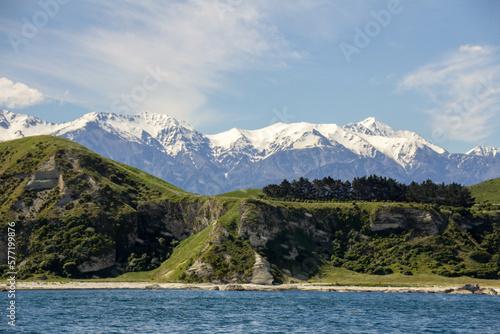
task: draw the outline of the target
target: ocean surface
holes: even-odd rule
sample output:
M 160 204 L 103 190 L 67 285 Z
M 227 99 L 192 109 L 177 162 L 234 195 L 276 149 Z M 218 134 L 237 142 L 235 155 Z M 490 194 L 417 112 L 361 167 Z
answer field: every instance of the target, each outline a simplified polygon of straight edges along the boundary
M 7 294 L 0 294 L 2 302 L 0 332 L 27 333 L 478 333 L 500 333 L 500 296 L 356 292 L 348 293 L 296 291 L 270 292 L 180 290 L 32 290 L 28 291 L 17 291 L 16 299 L 17 311 L 16 327 L 7 326 Z

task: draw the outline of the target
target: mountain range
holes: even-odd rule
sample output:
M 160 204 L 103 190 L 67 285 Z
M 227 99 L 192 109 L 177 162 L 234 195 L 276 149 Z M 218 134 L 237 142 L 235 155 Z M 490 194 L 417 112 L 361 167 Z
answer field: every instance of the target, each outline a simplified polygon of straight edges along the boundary
M 0 141 L 38 135 L 50 135 L 68 138 L 106 157 L 132 166 L 147 172 L 190 192 L 209 195 L 240 189 L 259 188 L 269 184 L 300 177 L 319 178 L 327 176 L 348 180 L 354 177 L 372 174 L 391 177 L 406 183 L 431 179 L 435 182 L 455 182 L 467 185 L 475 184 L 485 180 L 500 177 L 500 148 L 479 146 L 464 154 L 450 153 L 413 132 L 396 130 L 372 117 L 359 122 L 340 126 L 335 124 L 279 123 L 257 130 L 234 129 L 214 135 L 205 135 L 188 124 L 167 115 L 145 112 L 135 115 L 120 115 L 108 113 L 89 113 L 73 121 L 58 124 L 47 122 L 35 117 L 2 110 L 0 114 Z

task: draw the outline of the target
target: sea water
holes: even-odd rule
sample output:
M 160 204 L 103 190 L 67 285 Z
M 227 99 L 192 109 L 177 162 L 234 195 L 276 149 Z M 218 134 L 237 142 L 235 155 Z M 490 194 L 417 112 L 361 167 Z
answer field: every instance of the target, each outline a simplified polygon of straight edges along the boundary
M 478 333 L 500 333 L 500 296 L 358 292 L 343 293 L 333 292 L 293 291 L 270 292 L 179 290 L 23 290 L 16 293 L 16 327 L 7 325 L 7 296 L 0 294 L 2 302 L 0 332 L 39 333 Z

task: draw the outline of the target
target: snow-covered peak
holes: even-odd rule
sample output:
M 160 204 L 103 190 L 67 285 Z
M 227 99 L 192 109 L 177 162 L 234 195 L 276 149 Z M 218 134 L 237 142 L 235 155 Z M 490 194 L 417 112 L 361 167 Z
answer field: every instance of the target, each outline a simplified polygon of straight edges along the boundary
M 263 159 L 277 152 L 286 150 L 311 148 L 316 147 L 329 147 L 341 145 L 355 154 L 365 157 L 372 157 L 381 153 L 396 161 L 404 167 L 409 164 L 420 151 L 425 150 L 439 154 L 445 154 L 445 150 L 429 142 L 414 132 L 406 131 L 397 131 L 373 117 L 370 117 L 358 123 L 352 123 L 342 127 L 335 124 L 313 124 L 304 122 L 287 124 L 279 123 L 257 130 L 244 130 L 235 128 L 218 134 L 207 136 L 217 155 L 222 154 L 243 153 L 249 155 L 253 159 Z
M 235 128 L 221 133 L 205 136 L 210 140 L 213 147 L 225 150 L 231 149 L 237 143 L 245 142 L 254 150 L 261 152 L 265 151 L 269 144 L 274 141 L 283 130 L 288 128 L 291 124 L 280 123 L 276 123 L 261 129 L 253 130 L 246 130 Z M 241 149 L 241 145 L 237 146 Z
M 229 149 L 233 146 L 235 142 L 244 137 L 240 129 L 234 128 L 224 132 L 213 135 L 207 135 L 213 147 L 219 147 L 223 149 Z
M 192 126 L 187 123 L 183 121 L 179 121 L 173 117 L 169 115 L 165 114 L 158 114 L 146 111 L 145 111 L 135 115 L 129 117 L 135 121 L 141 122 L 142 124 L 146 124 L 150 127 L 158 128 L 162 129 L 169 128 L 180 127 L 185 128 L 191 131 L 196 131 Z
M 397 133 L 394 129 L 387 125 L 379 121 L 374 117 L 369 117 L 362 121 L 357 123 L 351 123 L 344 126 L 345 129 L 354 132 L 367 135 L 388 137 L 393 136 Z
M 0 110 L 0 124 L 4 127 L 22 124 L 26 126 L 26 127 L 30 126 L 34 126 L 38 124 L 48 123 L 37 118 L 33 116 L 22 114 L 14 113 L 10 111 L 6 110 Z
M 478 146 L 471 150 L 466 153 L 467 155 L 471 155 L 482 156 L 487 157 L 485 156 L 495 157 L 496 155 L 500 155 L 500 148 L 498 148 L 490 146 Z
M 15 113 L 5 110 L 0 110 L 0 141 L 4 141 L 29 136 L 48 133 L 54 130 L 56 124 L 43 121 L 33 116 Z

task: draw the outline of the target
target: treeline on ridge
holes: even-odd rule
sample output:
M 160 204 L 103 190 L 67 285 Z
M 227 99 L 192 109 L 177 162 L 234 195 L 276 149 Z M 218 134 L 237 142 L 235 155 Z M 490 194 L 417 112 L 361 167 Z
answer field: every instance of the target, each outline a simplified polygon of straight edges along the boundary
M 356 177 L 351 182 L 327 177 L 311 181 L 302 177 L 291 182 L 285 179 L 279 184 L 271 184 L 264 187 L 263 191 L 266 196 L 277 199 L 292 200 L 337 201 L 342 202 L 355 200 L 366 201 L 385 201 L 425 203 L 461 207 L 471 207 L 474 203 L 474 199 L 468 189 L 464 186 L 456 183 L 446 184 L 437 184 L 430 180 L 421 183 L 413 182 L 408 185 L 402 184 L 391 178 L 381 177 L 372 174 L 371 176 Z

